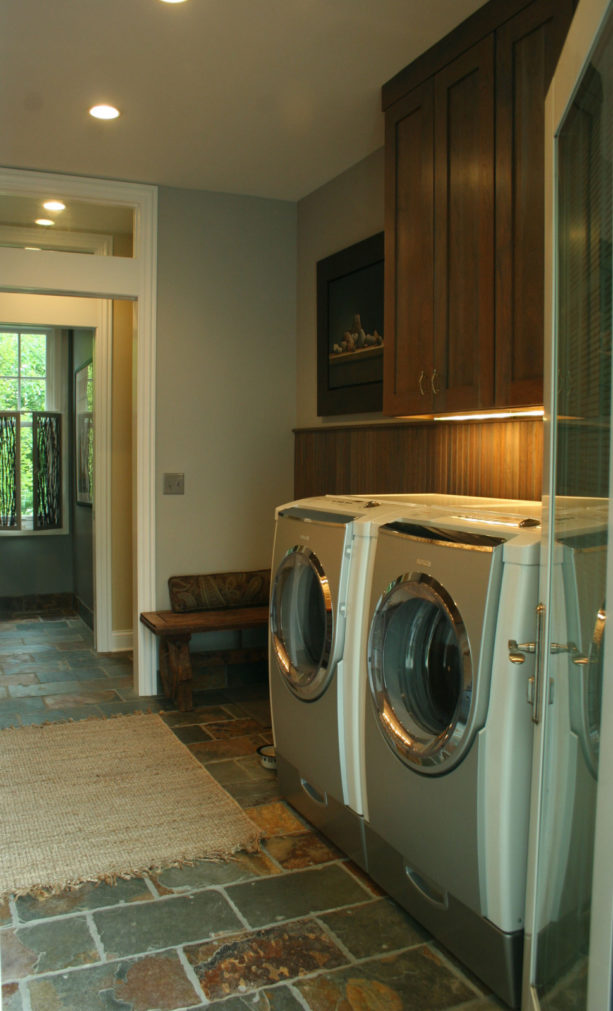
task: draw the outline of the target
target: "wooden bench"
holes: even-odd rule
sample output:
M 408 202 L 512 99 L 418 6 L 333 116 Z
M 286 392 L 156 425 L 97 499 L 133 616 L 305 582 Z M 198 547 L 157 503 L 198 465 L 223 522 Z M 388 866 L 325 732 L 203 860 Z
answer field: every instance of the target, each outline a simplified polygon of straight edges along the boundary
M 164 694 L 173 700 L 180 712 L 193 709 L 192 690 L 193 673 L 189 647 L 191 636 L 198 633 L 226 631 L 239 631 L 268 626 L 268 600 L 270 585 L 270 570 L 242 573 L 218 573 L 195 576 L 169 577 L 169 587 L 172 610 L 142 613 L 139 620 L 160 639 L 160 675 Z M 255 661 L 266 657 L 265 649 L 245 649 L 241 648 L 207 651 L 207 663 L 211 664 Z

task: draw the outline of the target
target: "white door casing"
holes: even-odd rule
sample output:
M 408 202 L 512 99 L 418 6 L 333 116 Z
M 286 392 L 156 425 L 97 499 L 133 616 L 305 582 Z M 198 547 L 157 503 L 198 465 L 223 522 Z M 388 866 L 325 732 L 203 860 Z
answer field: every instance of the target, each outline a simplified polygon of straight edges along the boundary
M 140 695 L 154 695 L 157 688 L 155 643 L 138 619 L 141 612 L 155 609 L 155 330 L 157 247 L 157 189 L 151 186 L 0 168 L 0 187 L 3 193 L 39 197 L 43 194 L 134 208 L 134 250 L 131 258 L 0 247 L 0 291 L 28 294 L 39 293 L 105 299 L 128 299 L 138 304 L 133 415 L 136 423 L 134 432 L 133 563 L 134 580 L 133 637 L 136 688 Z M 110 302 L 101 302 L 96 329 L 101 340 L 96 342 L 95 359 L 97 388 L 95 509 L 96 521 L 95 613 L 98 650 L 112 649 L 110 534 L 111 512 L 110 443 L 111 377 Z

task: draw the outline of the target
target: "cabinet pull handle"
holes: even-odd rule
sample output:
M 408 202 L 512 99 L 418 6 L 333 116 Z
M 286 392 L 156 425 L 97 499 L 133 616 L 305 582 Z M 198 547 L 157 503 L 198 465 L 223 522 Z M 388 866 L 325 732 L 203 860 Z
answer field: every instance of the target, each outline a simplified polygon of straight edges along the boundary
M 419 375 L 418 380 L 419 392 L 421 396 L 425 396 L 425 391 L 423 386 L 423 382 L 425 378 L 425 371 L 422 369 Z
M 432 393 L 436 396 L 440 391 L 440 386 L 437 387 L 436 383 L 438 376 L 437 369 L 434 369 L 431 379 L 431 383 Z

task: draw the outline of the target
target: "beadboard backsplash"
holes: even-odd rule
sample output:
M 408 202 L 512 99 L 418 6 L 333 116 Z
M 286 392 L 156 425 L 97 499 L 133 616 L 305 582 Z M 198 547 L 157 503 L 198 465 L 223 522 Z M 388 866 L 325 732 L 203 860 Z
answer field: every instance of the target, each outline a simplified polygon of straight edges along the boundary
M 475 495 L 537 500 L 542 497 L 543 424 L 540 419 L 515 419 L 500 421 L 460 422 L 397 422 L 308 428 L 295 430 L 294 491 L 296 498 L 322 494 L 426 492 Z

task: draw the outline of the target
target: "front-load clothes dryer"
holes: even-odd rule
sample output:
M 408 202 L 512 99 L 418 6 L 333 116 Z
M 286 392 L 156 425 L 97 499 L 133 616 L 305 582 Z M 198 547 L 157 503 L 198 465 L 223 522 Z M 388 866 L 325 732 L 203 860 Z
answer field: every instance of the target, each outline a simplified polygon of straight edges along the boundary
M 520 990 L 532 735 L 527 686 L 533 662 L 517 667 L 509 661 L 508 639 L 534 640 L 540 548 L 540 503 L 533 518 L 526 514 L 534 510 L 484 509 L 474 513 L 438 515 L 435 522 L 416 522 L 413 516 L 382 525 L 376 540 L 368 614 L 368 640 L 362 675 L 367 684 L 363 746 L 365 836 L 368 873 L 509 1004 L 516 1005 Z
M 362 867 L 364 862 L 363 824 L 351 800 L 347 779 L 346 709 L 350 704 L 355 672 L 347 668 L 345 653 L 348 612 L 361 612 L 364 588 L 362 556 L 370 551 L 370 535 L 378 505 L 371 501 L 329 496 L 293 502 L 277 508 L 273 554 L 270 617 L 269 674 L 271 707 L 279 783 L 282 795 L 301 813 Z M 365 532 L 356 549 L 355 526 L 361 521 Z
M 561 975 L 568 971 L 567 954 L 572 937 L 571 951 L 587 948 L 589 941 L 592 883 L 594 827 L 597 795 L 606 616 L 606 584 L 608 545 L 608 500 L 556 499 L 555 545 L 552 558 L 550 624 L 551 645 L 546 672 L 550 684 L 547 746 L 557 758 L 545 766 L 543 792 L 550 802 L 541 829 L 541 851 L 547 854 L 539 881 L 541 922 L 546 925 L 549 963 Z

